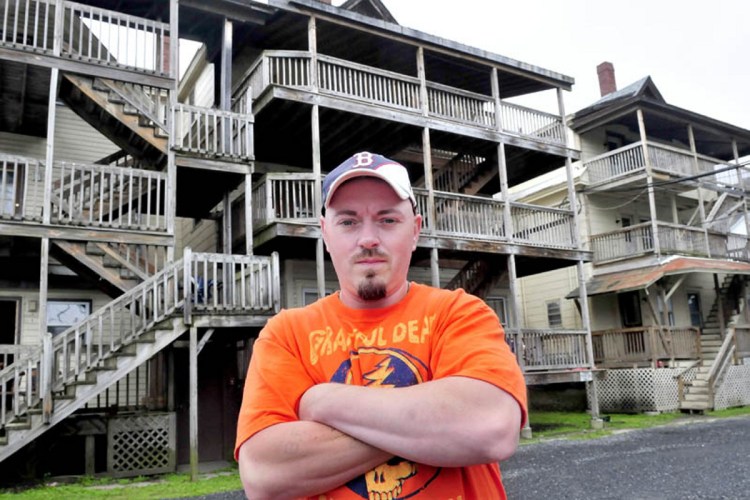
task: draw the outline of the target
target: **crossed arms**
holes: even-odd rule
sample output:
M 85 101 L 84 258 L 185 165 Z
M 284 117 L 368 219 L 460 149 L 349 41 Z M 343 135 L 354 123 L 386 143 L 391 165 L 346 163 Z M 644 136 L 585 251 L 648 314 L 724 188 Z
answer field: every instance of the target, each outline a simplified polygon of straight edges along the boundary
M 248 498 L 291 498 L 313 495 L 336 488 L 395 456 L 431 466 L 454 467 L 501 461 L 512 455 L 517 446 L 522 416 L 518 402 L 506 392 L 487 382 L 466 377 L 454 376 L 407 387 L 384 389 L 332 383 L 315 385 L 306 391 L 299 403 L 299 421 L 276 424 L 257 433 L 242 445 L 239 452 L 240 475 Z

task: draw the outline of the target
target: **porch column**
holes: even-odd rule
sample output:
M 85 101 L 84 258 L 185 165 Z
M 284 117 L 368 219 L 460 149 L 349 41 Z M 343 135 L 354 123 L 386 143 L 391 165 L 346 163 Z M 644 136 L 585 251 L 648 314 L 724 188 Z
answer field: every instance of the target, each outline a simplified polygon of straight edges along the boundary
M 222 224 L 222 253 L 227 254 L 232 254 L 232 223 L 231 219 L 232 215 L 232 211 L 230 194 L 227 190 L 224 195 L 222 205 L 223 205 Z
M 312 107 L 311 123 L 312 135 L 312 162 L 314 178 L 314 205 L 316 214 L 322 214 L 322 172 L 321 161 L 320 138 L 319 109 L 319 105 L 315 104 Z M 324 243 L 321 233 L 318 237 L 316 243 L 316 272 L 318 291 L 318 297 L 321 298 L 325 296 L 325 276 Z
M 750 236 L 750 218 L 748 217 L 747 202 L 747 192 L 745 188 L 745 182 L 742 174 L 743 168 L 740 163 L 737 141 L 733 138 L 732 143 L 733 155 L 735 164 L 738 165 L 736 170 L 738 181 L 738 187 L 742 190 L 743 209 L 746 231 L 746 235 Z
M 179 68 L 179 9 L 178 0 L 170 0 L 169 4 L 170 28 L 170 38 L 169 69 L 171 84 L 169 91 L 169 109 L 166 113 L 167 127 L 169 134 L 169 146 L 167 150 L 167 174 L 165 204 L 165 213 L 167 233 L 174 238 L 175 234 L 176 212 L 176 190 L 177 178 L 176 156 L 171 146 L 175 143 L 176 126 L 173 122 L 174 116 L 172 112 L 175 108 L 177 103 Z M 173 238 L 173 243 L 167 247 L 167 262 L 173 262 L 175 258 L 175 244 Z
M 190 471 L 191 481 L 196 481 L 198 478 L 198 463 L 199 458 L 198 451 L 198 367 L 197 358 L 198 354 L 197 339 L 197 327 L 191 326 L 189 330 L 189 419 Z
M 497 143 L 497 165 L 500 184 L 501 195 L 503 203 L 502 209 L 503 213 L 502 217 L 504 230 L 503 235 L 508 241 L 512 241 L 514 232 L 513 229 L 510 199 L 508 192 L 509 186 L 508 187 L 507 167 L 504 142 Z M 503 127 L 501 116 L 501 111 L 502 107 L 501 102 L 499 85 L 497 75 L 497 68 L 493 68 L 491 78 L 491 87 L 494 100 L 495 110 L 495 127 L 498 132 L 501 132 Z
M 252 174 L 246 174 L 244 183 L 245 185 L 244 207 L 245 243 L 245 249 L 246 255 L 253 255 L 254 248 L 253 239 L 253 226 L 252 219 L 253 215 L 252 210 Z
M 653 186 L 653 176 L 648 147 L 643 111 L 639 108 L 637 111 L 637 118 L 645 165 L 647 175 L 648 195 L 651 222 L 652 238 L 655 255 L 659 257 L 661 256 L 659 239 L 657 214 Z
M 317 63 L 317 26 L 315 17 L 311 17 L 308 22 L 308 49 L 310 53 L 310 84 L 314 93 L 318 92 Z
M 711 251 L 708 234 L 704 202 L 701 186 L 703 181 L 698 178 L 698 185 L 699 187 L 697 191 L 699 206 L 699 211 L 701 219 L 701 228 L 703 229 L 706 254 L 710 259 L 711 255 Z M 696 144 L 692 124 L 687 125 L 690 147 L 693 158 L 694 170 L 694 174 L 696 175 L 700 174 L 699 170 Z
M 565 165 L 566 173 L 567 193 L 572 214 L 571 223 L 571 235 L 574 248 L 579 251 L 583 249 L 579 228 L 577 200 L 574 182 L 574 175 L 570 150 L 568 142 L 569 136 L 565 114 L 565 110 L 562 89 L 558 88 L 557 95 L 559 112 L 562 120 L 566 147 L 566 156 Z M 590 323 L 590 313 L 586 282 L 587 278 L 583 261 L 579 259 L 576 264 L 579 293 L 579 301 L 583 328 L 586 332 L 586 353 L 589 363 L 589 369 L 593 371 L 595 369 L 592 337 Z M 596 426 L 600 426 L 598 392 L 596 383 L 593 379 L 593 373 L 589 372 L 589 378 L 586 382 L 588 392 L 591 398 L 591 417 Z
M 425 183 L 428 191 L 428 197 L 426 211 L 423 215 L 423 227 L 430 235 L 434 237 L 436 233 L 437 211 L 436 213 L 433 179 L 433 172 L 431 158 L 431 152 L 430 129 L 424 126 L 422 136 L 422 141 L 424 172 Z M 440 287 L 439 266 L 439 257 L 437 247 L 433 246 L 431 252 L 430 264 L 431 270 L 431 284 L 435 287 Z M 435 244 L 435 238 L 433 238 L 433 245 Z M 427 227 L 424 226 L 427 221 Z

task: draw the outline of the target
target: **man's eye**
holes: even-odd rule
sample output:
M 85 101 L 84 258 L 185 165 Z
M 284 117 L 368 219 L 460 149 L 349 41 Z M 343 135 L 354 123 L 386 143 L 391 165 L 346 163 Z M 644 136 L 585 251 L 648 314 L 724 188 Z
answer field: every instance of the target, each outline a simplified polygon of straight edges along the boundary
M 339 223 L 339 225 L 346 226 L 351 226 L 355 224 L 355 221 L 351 220 L 341 220 Z
M 387 224 L 393 224 L 397 222 L 396 219 L 392 218 L 385 218 L 381 220 L 382 223 Z

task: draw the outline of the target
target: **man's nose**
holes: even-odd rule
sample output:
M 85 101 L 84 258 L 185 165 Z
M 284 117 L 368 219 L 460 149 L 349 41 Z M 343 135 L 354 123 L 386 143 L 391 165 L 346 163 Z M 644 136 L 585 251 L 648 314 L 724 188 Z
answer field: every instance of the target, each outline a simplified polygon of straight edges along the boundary
M 364 222 L 361 227 L 361 231 L 359 237 L 359 246 L 363 248 L 376 248 L 379 244 L 379 239 L 378 230 L 375 223 L 368 222 Z

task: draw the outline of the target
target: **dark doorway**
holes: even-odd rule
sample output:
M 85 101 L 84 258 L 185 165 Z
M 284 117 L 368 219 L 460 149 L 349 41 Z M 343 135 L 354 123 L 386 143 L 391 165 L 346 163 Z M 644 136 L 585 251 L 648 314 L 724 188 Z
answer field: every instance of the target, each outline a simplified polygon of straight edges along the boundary
M 637 327 L 642 326 L 642 320 L 640 302 L 640 296 L 639 291 L 632 291 L 618 294 L 618 303 L 620 311 L 622 326 L 626 328 L 631 327 Z
M 687 293 L 688 306 L 689 310 L 691 325 L 695 327 L 702 328 L 703 324 L 702 309 L 700 297 L 700 294 L 696 292 Z
M 0 344 L 9 344 L 13 345 L 18 343 L 19 319 L 20 299 L 12 299 L 0 298 Z
M 236 341 L 215 338 L 220 335 L 218 330 L 210 342 L 206 344 L 198 356 L 198 453 L 200 462 L 221 461 L 232 461 L 237 418 L 243 390 L 238 380 L 237 353 Z M 189 436 L 189 350 L 185 348 L 175 349 L 175 397 L 177 416 L 177 464 L 187 464 L 190 459 Z M 201 330 L 199 338 L 204 334 Z

